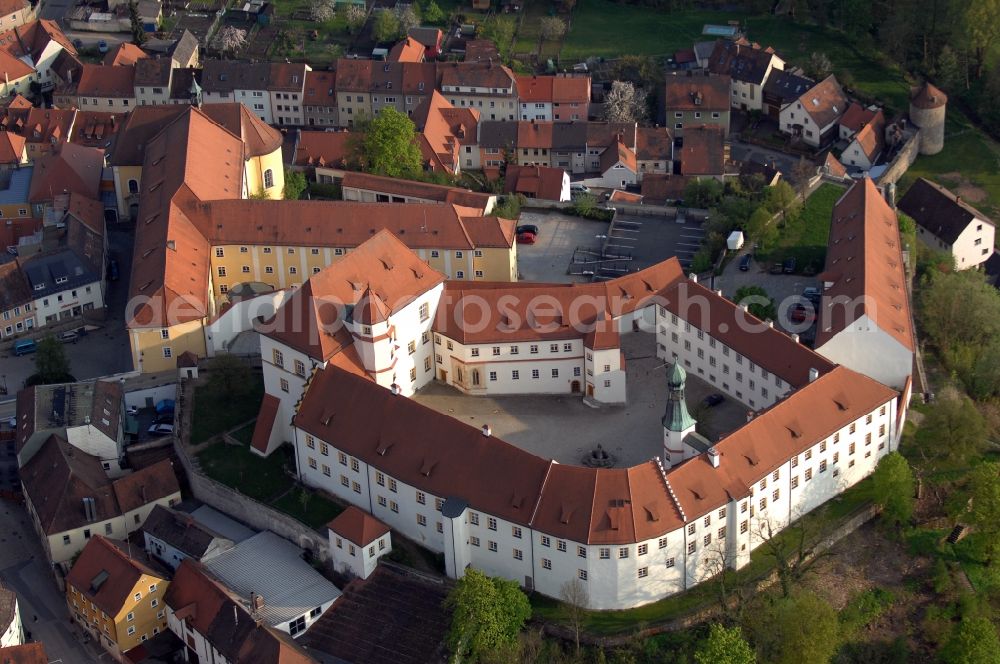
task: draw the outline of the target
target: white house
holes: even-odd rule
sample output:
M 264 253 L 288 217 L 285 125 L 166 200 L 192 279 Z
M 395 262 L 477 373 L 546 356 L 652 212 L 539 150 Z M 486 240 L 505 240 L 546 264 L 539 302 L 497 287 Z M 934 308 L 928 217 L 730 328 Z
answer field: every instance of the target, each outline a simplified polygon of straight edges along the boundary
M 987 261 L 993 252 L 996 231 L 995 225 L 988 217 L 956 195 L 936 183 L 921 178 L 916 181 L 899 201 L 898 208 L 916 221 L 918 238 L 932 249 L 950 252 L 958 270 L 978 267 Z
M 175 571 L 184 559 L 191 558 L 200 561 L 206 561 L 233 547 L 234 543 L 196 520 L 191 516 L 156 504 L 142 525 L 145 551 Z
M 783 107 L 779 113 L 779 127 L 782 132 L 799 139 L 807 145 L 818 148 L 837 138 L 839 130 L 839 120 L 847 109 L 847 100 L 836 77 L 832 74 L 811 88 L 797 99 Z
M 741 38 L 737 40 L 717 40 L 707 62 L 707 68 L 712 74 L 731 76 L 731 107 L 746 111 L 763 110 L 764 87 L 772 71 L 777 70 L 784 70 L 785 62 L 771 47 L 764 47 Z
M 622 189 L 637 184 L 640 177 L 636 154 L 633 150 L 629 148 L 621 141 L 617 142 L 603 151 L 600 157 L 600 169 L 601 177 L 595 185 L 615 189 Z
M 823 286 L 815 346 L 817 352 L 833 361 L 864 373 L 887 385 L 904 391 L 912 371 L 914 343 L 905 271 L 896 215 L 869 178 L 864 178 L 853 185 L 834 205 L 825 269 L 819 276 Z
M 377 519 L 352 504 L 328 524 L 329 538 L 329 549 L 334 570 L 347 573 L 366 580 L 374 571 L 380 557 L 392 551 L 390 528 Z
M 16 594 L 2 583 L 0 583 L 0 631 L 0 649 L 21 645 L 24 641 L 24 633 L 19 610 L 18 600 Z

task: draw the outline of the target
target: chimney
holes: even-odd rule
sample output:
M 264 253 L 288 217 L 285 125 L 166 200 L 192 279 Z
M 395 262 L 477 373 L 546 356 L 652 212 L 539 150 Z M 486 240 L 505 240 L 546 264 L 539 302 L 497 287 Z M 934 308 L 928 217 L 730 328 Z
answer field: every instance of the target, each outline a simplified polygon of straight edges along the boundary
M 698 279 L 697 274 L 692 272 L 689 276 L 689 280 L 695 283 L 697 283 Z
M 748 410 L 746 414 L 746 421 L 749 422 L 753 420 L 755 416 L 755 412 L 752 410 Z
M 799 334 L 793 332 L 790 336 L 796 343 L 800 343 L 800 338 Z
M 252 596 L 252 607 L 254 612 L 258 612 L 263 609 L 265 604 L 264 597 L 258 593 L 254 593 Z
M 482 427 L 482 435 L 486 437 L 490 437 L 492 434 L 491 428 L 489 424 L 484 424 Z
M 393 383 L 390 387 L 391 392 L 394 396 L 399 394 L 399 388 L 397 384 Z
M 819 376 L 819 374 L 818 369 L 814 368 L 810 368 L 809 371 L 809 382 L 812 382 L 816 380 Z
M 720 455 L 715 446 L 708 449 L 708 458 L 713 468 L 718 468 L 720 465 Z

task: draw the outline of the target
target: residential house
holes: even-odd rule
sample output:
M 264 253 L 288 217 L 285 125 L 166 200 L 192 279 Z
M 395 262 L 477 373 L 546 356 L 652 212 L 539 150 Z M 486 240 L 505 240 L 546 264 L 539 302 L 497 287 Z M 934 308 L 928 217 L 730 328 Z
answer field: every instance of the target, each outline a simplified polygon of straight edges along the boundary
M 917 235 L 926 245 L 935 250 L 948 252 L 953 258 L 957 269 L 977 268 L 988 260 L 993 253 L 996 233 L 994 221 L 957 195 L 938 184 L 919 177 L 899 201 L 897 208 L 915 220 L 917 227 Z
M 818 148 L 837 138 L 839 130 L 839 120 L 847 109 L 847 99 L 836 77 L 831 74 L 781 110 L 779 117 L 780 130 L 807 145 Z
M 561 202 L 566 202 L 571 199 L 569 174 L 561 168 L 541 166 L 521 166 L 514 164 L 507 165 L 504 181 L 504 192 L 510 194 L 519 194 L 531 199 L 547 200 Z
M 692 179 L 678 174 L 647 174 L 642 178 L 640 190 L 644 204 L 661 205 L 666 205 L 679 199 L 682 200 L 687 186 Z
M 591 80 L 589 76 L 554 76 L 534 75 L 515 77 L 519 104 L 519 120 L 536 120 L 540 121 L 559 120 L 587 120 L 590 97 L 590 86 Z
M 307 73 L 311 68 L 308 64 L 298 63 L 270 63 L 268 90 L 270 94 L 271 114 L 275 124 L 300 126 L 305 124 L 303 109 Z
M 156 504 L 171 506 L 181 501 L 180 490 L 170 460 L 165 460 L 113 480 L 108 478 L 99 459 L 84 452 L 53 434 L 42 445 L 28 463 L 20 469 L 25 504 L 49 561 L 67 571 L 70 562 L 94 535 L 125 539 L 131 533 L 140 528 L 145 518 Z
M 17 124 L 16 130 L 25 138 L 29 159 L 33 161 L 44 155 L 56 152 L 62 143 L 67 142 L 71 137 L 77 114 L 75 109 L 50 109 L 32 108 L 24 117 L 24 121 Z
M 723 128 L 725 137 L 729 135 L 731 106 L 730 98 L 732 83 L 729 74 L 716 74 L 689 72 L 674 72 L 666 76 L 665 99 L 664 104 L 667 124 L 675 137 L 683 137 L 685 126 L 717 125 Z
M 602 183 L 600 186 L 625 189 L 638 183 L 640 175 L 635 151 L 628 147 L 623 142 L 619 141 L 613 146 L 603 151 L 600 158 L 600 170 Z
M 517 151 L 518 144 L 519 122 L 495 121 L 481 121 L 479 125 L 478 145 L 480 152 L 480 165 L 488 173 L 495 172 L 509 161 L 516 163 L 519 159 Z
M 356 161 L 356 154 L 363 134 L 345 131 L 300 131 L 297 136 L 293 166 L 311 172 L 313 181 L 323 184 L 339 183 L 343 178 L 350 164 Z
M 553 167 L 558 168 L 573 174 L 581 174 L 586 172 L 587 160 L 587 129 L 588 123 L 584 121 L 561 121 L 552 123 L 551 140 L 551 153 L 549 161 Z
M 726 165 L 729 161 L 729 145 L 725 140 L 723 130 L 717 126 L 706 126 L 702 127 L 689 127 L 686 133 L 683 146 L 679 149 L 680 174 L 687 177 L 709 177 L 721 180 L 726 172 Z
M 438 91 L 433 91 L 430 95 L 413 114 L 413 120 L 419 134 L 417 138 L 421 151 L 425 169 L 432 172 L 444 172 L 454 175 L 459 174 L 463 165 L 467 168 L 479 167 L 478 150 L 476 146 L 480 114 L 477 110 L 470 108 L 454 108 Z
M 55 146 L 51 153 L 42 155 L 34 160 L 29 198 L 34 216 L 41 217 L 47 207 L 51 207 L 57 196 L 68 193 L 73 193 L 90 200 L 100 199 L 100 187 L 104 163 L 104 150 L 65 142 Z
M 174 72 L 173 61 L 168 57 L 145 58 L 135 64 L 134 93 L 137 105 L 160 105 L 172 103 L 171 96 L 171 80 Z
M 19 467 L 24 467 L 38 452 L 53 434 L 99 461 L 104 474 L 113 477 L 120 477 L 126 472 L 122 467 L 127 426 L 122 387 L 117 381 L 90 380 L 85 382 L 27 387 L 17 393 L 17 413 L 16 450 Z
M 351 127 L 365 119 L 373 117 L 371 95 L 373 67 L 377 64 L 369 60 L 342 59 L 337 61 L 335 85 L 339 126 Z
M 549 121 L 538 121 L 532 120 L 517 122 L 516 155 L 518 164 L 524 165 L 549 167 L 551 164 L 549 152 L 553 144 L 553 123 Z
M 386 59 L 387 62 L 411 62 L 415 63 L 424 62 L 426 58 L 426 46 L 410 36 L 406 36 L 391 48 Z
M 86 147 L 107 149 L 112 145 L 118 130 L 124 122 L 127 116 L 126 114 L 100 111 L 88 111 L 76 110 L 72 130 L 69 136 L 69 142 Z
M 341 184 L 343 200 L 348 201 L 392 203 L 439 203 L 460 206 L 476 210 L 477 214 L 485 216 L 490 214 L 497 202 L 496 194 L 475 192 L 466 189 L 423 182 L 385 177 L 359 172 L 346 172 L 343 177 Z
M 656 173 L 671 173 L 673 168 L 674 142 L 669 129 L 657 127 L 637 127 L 636 132 L 636 141 L 635 152 L 638 169 L 638 178 L 640 182 L 647 174 Z
M 334 570 L 365 580 L 375 571 L 379 558 L 391 552 L 391 536 L 389 527 L 374 517 L 352 504 L 327 524 L 332 566 Z
M 125 654 L 167 629 L 166 610 L 164 599 L 170 583 L 168 572 L 147 558 L 141 550 L 133 551 L 127 542 L 110 540 L 96 533 L 86 544 L 66 577 L 66 599 L 71 619 L 80 627 L 84 629 L 115 659 L 122 659 Z
M 206 60 L 203 64 L 201 83 L 204 104 L 235 102 L 244 104 L 266 124 L 275 124 L 269 91 L 271 66 L 267 63 L 257 63 L 229 60 Z
M 304 124 L 308 126 L 331 127 L 339 126 L 338 112 L 335 85 L 336 72 L 332 71 L 310 70 L 305 73 L 305 87 L 303 95 L 303 112 Z
M 865 107 L 856 102 L 850 102 L 845 111 L 839 120 L 839 139 L 849 141 L 864 127 L 869 124 L 876 123 L 881 124 L 884 134 L 885 120 L 883 112 L 876 106 Z
M 520 118 L 515 77 L 511 70 L 498 62 L 488 61 L 486 62 L 447 62 L 438 64 L 438 70 L 440 91 L 453 106 L 460 108 L 474 108 L 479 111 L 482 120 L 516 120 Z
M 764 113 L 770 118 L 776 121 L 780 120 L 781 109 L 797 100 L 815 85 L 813 80 L 789 71 L 773 71 L 764 86 L 763 93 Z
M 715 41 L 703 41 L 694 43 L 693 50 L 696 58 L 697 68 L 700 69 L 707 69 L 712 54 L 715 49 L 716 43 Z
M 130 66 L 134 65 L 140 60 L 149 57 L 138 45 L 125 41 L 120 43 L 105 54 L 102 60 L 102 64 L 106 66 Z
M 0 661 L 9 662 L 9 664 L 49 664 L 50 660 L 45 650 L 44 645 L 40 642 L 34 642 L 25 644 L 0 648 Z
M 175 572 L 183 560 L 190 558 L 199 562 L 203 562 L 234 547 L 234 542 L 197 521 L 192 516 L 157 504 L 148 515 L 142 527 L 145 552 Z
M 425 49 L 424 59 L 432 61 L 436 60 L 442 51 L 444 36 L 441 29 L 433 27 L 420 27 L 409 28 L 408 37 L 420 43 Z
M 24 644 L 25 637 L 16 594 L 0 581 L 0 662 L 7 662 L 4 658 L 4 649 Z M 349 522 L 345 521 L 345 525 L 354 525 Z
M 34 7 L 29 0 L 4 0 L 0 5 L 0 29 L 5 30 L 22 26 L 30 22 L 35 20 L 36 16 Z
M 843 164 L 866 172 L 873 167 L 883 152 L 885 128 L 884 120 L 880 114 L 871 122 L 864 125 L 852 138 L 841 154 L 840 159 Z
M 167 50 L 167 54 L 174 63 L 174 68 L 182 69 L 195 68 L 199 67 L 200 63 L 200 46 L 198 38 L 185 28 L 180 37 Z
M 836 203 L 833 212 L 825 268 L 818 276 L 822 284 L 822 294 L 815 345 L 816 351 L 833 361 L 855 370 L 862 370 L 885 385 L 905 391 L 910 380 L 915 346 L 905 270 L 896 214 L 869 178 L 858 180 Z
M 315 661 L 285 632 L 272 627 L 268 621 L 260 619 L 261 613 L 255 605 L 230 590 L 203 565 L 188 558 L 178 567 L 165 596 L 169 629 L 184 643 L 185 658 L 190 661 L 207 662 L 225 662 L 233 664 L 251 664 L 257 662 L 279 662 L 283 664 L 311 664 Z M 262 570 L 262 580 L 273 578 L 275 570 Z M 262 599 L 265 607 L 269 601 L 265 595 Z
M 636 148 L 637 141 L 638 123 L 633 123 L 587 122 L 586 126 L 587 130 L 587 160 L 586 171 L 592 173 L 603 173 L 601 161 L 604 151 L 621 143 L 633 152 Z
M 731 106 L 744 111 L 763 110 L 763 89 L 771 72 L 784 70 L 785 63 L 770 46 L 765 48 L 741 38 L 737 40 L 717 40 L 707 65 L 707 69 L 714 74 L 731 76 L 731 89 L 730 96 Z
M 342 594 L 336 586 L 325 578 L 303 559 L 303 550 L 271 531 L 262 531 L 200 564 L 239 598 L 248 603 L 255 617 L 263 623 L 295 638 L 305 633 L 315 622 Z M 190 562 L 184 561 L 182 567 Z
M 56 90 L 55 96 L 74 107 L 113 112 L 127 112 L 136 105 L 135 92 L 135 81 L 137 65 L 116 66 L 84 64 L 79 78 L 74 85 Z
M 30 217 L 28 203 L 30 187 L 33 171 L 33 167 L 18 161 L 14 162 L 9 161 L 0 166 L 0 210 L 0 214 L 4 220 L 9 220 Z M 10 146 L 6 159 L 16 159 L 18 154 L 14 151 L 20 146 L 22 155 L 26 154 L 25 144 L 22 137 L 9 134 L 10 138 L 1 142 Z
M 31 288 L 24 274 L 15 260 L 0 264 L 0 338 L 5 339 L 12 336 L 19 335 L 35 327 L 35 319 L 32 303 L 32 293 Z
M 41 19 L 33 20 L 16 27 L 12 26 L 0 33 L 0 65 L 6 72 L 4 82 L 0 88 L 1 96 L 10 96 L 15 93 L 25 95 L 30 94 L 30 82 L 40 83 L 43 93 L 54 88 L 53 70 L 55 61 L 64 50 L 75 56 L 77 51 L 55 21 Z

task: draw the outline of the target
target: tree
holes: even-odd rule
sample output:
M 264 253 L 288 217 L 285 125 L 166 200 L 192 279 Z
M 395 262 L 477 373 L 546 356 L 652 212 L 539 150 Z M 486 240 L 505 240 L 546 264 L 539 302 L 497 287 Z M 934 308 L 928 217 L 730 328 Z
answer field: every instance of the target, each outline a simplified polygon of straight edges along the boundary
M 939 654 L 940 661 L 946 664 L 996 664 L 998 655 L 1000 651 L 1000 638 L 997 633 L 997 629 L 989 619 L 985 617 L 965 618 L 955 626 L 951 635 L 942 648 Z
M 324 23 L 332 19 L 335 15 L 335 4 L 334 0 L 311 0 L 310 9 L 310 18 L 315 22 L 320 23 Z
M 792 596 L 793 590 L 800 581 L 813 570 L 818 562 L 832 554 L 829 550 L 818 553 L 813 549 L 813 542 L 818 539 L 815 524 L 811 525 L 794 515 L 792 524 L 781 530 L 782 537 L 776 537 L 777 533 L 769 519 L 759 518 L 754 523 L 752 535 L 762 542 L 761 547 L 774 561 L 782 596 L 787 599 Z
M 612 83 L 612 87 L 606 96 L 604 108 L 604 119 L 610 122 L 616 122 L 631 123 L 639 121 L 645 117 L 646 107 L 644 95 L 630 82 L 617 80 Z
M 746 224 L 745 229 L 750 240 L 763 249 L 769 246 L 778 239 L 778 232 L 775 224 L 772 223 L 773 215 L 763 206 L 759 206 L 751 215 Z
M 284 183 L 283 198 L 290 200 L 296 200 L 300 198 L 302 194 L 307 188 L 307 182 L 303 172 L 286 169 L 284 176 L 285 185 Z
M 941 396 L 926 415 L 916 438 L 916 450 L 921 458 L 921 470 L 929 473 L 962 468 L 974 457 L 979 455 L 985 449 L 988 432 L 986 421 L 969 398 L 959 395 Z
M 219 40 L 220 50 L 224 53 L 233 53 L 243 47 L 246 43 L 247 31 L 233 26 L 226 26 L 220 31 Z
M 365 24 L 367 17 L 367 13 L 364 7 L 357 5 L 352 5 L 346 9 L 344 15 L 347 27 L 349 33 L 354 34 Z
M 133 43 L 138 46 L 142 46 L 147 41 L 147 36 L 138 11 L 138 4 L 136 0 L 132 0 L 128 6 L 130 23 L 130 27 Z
M 798 193 L 803 203 L 806 201 L 809 192 L 810 180 L 816 175 L 817 171 L 816 165 L 811 161 L 806 159 L 805 156 L 801 156 L 799 161 L 793 168 L 792 173 L 792 177 L 797 186 Z
M 968 44 L 970 51 L 975 62 L 975 76 L 978 80 L 983 74 L 987 51 L 1000 37 L 1000 0 L 972 0 L 964 4 L 964 23 L 962 33 Z
M 548 41 L 557 41 L 563 38 L 566 32 L 566 24 L 561 18 L 550 16 L 542 18 L 540 22 L 541 34 L 542 39 Z
M 684 196 L 684 202 L 686 206 L 694 208 L 707 209 L 716 206 L 721 199 L 723 191 L 723 185 L 713 178 L 706 178 L 704 179 L 693 179 L 686 185 Z
M 969 507 L 966 519 L 975 529 L 975 540 L 981 544 L 981 550 L 990 565 L 1000 550 L 1000 463 L 981 463 L 973 469 L 968 478 L 967 494 Z
M 589 603 L 589 596 L 585 585 L 578 578 L 574 578 L 561 585 L 560 596 L 565 606 L 565 611 L 567 618 L 574 635 L 576 657 L 580 657 L 580 636 L 582 625 Z
M 403 4 L 399 3 L 394 9 L 394 13 L 397 21 L 397 35 L 400 39 L 405 38 L 411 29 L 419 26 L 421 22 L 419 10 L 419 6 L 414 3 L 408 4 Z
M 372 30 L 372 35 L 376 42 L 383 43 L 393 41 L 398 37 L 399 31 L 399 23 L 396 12 L 386 9 L 376 12 Z
M 486 575 L 480 571 L 469 568 L 447 597 L 445 604 L 452 612 L 452 624 L 448 636 L 449 647 L 453 653 L 461 657 L 466 656 L 473 661 L 485 653 L 508 649 L 517 644 L 518 635 L 531 613 L 530 603 L 516 582 Z
M 873 500 L 883 507 L 883 516 L 891 522 L 899 524 L 908 522 L 913 515 L 914 503 L 915 479 L 908 462 L 899 452 L 894 451 L 881 459 L 873 475 Z
M 762 661 L 772 664 L 798 664 L 802 662 L 829 662 L 839 644 L 839 623 L 836 612 L 825 600 L 812 592 L 801 590 L 791 596 L 776 599 L 771 601 L 765 600 L 760 608 L 749 613 L 750 631 L 757 648 L 757 657 Z
M 250 367 L 237 357 L 229 354 L 219 354 L 211 360 L 207 367 L 209 374 L 209 383 L 217 392 L 231 395 L 235 397 L 247 394 L 253 383 Z
M 734 301 L 739 304 L 747 304 L 748 312 L 762 320 L 776 320 L 777 316 L 776 313 L 775 302 L 762 287 L 756 286 L 743 286 L 737 290 L 734 296 Z
M 810 56 L 805 64 L 805 69 L 809 76 L 817 80 L 822 80 L 829 76 L 833 70 L 833 66 L 829 58 L 825 53 L 819 52 L 813 52 Z
M 34 360 L 37 384 L 48 384 L 73 381 L 70 372 L 70 363 L 66 353 L 65 346 L 53 336 L 49 335 L 38 342 Z
M 424 9 L 423 13 L 425 22 L 433 24 L 439 24 L 444 22 L 445 14 L 439 6 L 434 0 L 431 0 Z
M 954 50 L 948 45 L 944 45 L 937 59 L 937 64 L 935 68 L 936 76 L 936 81 L 946 92 L 953 93 L 961 89 L 965 80 L 958 57 Z
M 409 118 L 392 107 L 386 106 L 381 109 L 377 117 L 370 121 L 362 141 L 362 152 L 368 172 L 395 178 L 406 177 L 412 178 L 419 174 L 422 169 L 422 157 L 415 139 L 415 126 Z
M 766 196 L 767 204 L 768 208 L 774 213 L 780 213 L 783 220 L 785 219 L 797 209 L 798 205 L 796 192 L 787 181 L 781 180 L 775 185 L 768 188 Z
M 756 656 L 753 650 L 743 637 L 742 632 L 739 626 L 727 628 L 719 624 L 711 624 L 708 636 L 701 643 L 695 652 L 694 658 L 697 664 L 756 664 Z
M 515 19 L 511 16 L 498 14 L 489 17 L 482 22 L 480 26 L 480 32 L 483 38 L 494 42 L 502 58 L 506 58 L 511 47 L 516 28 Z

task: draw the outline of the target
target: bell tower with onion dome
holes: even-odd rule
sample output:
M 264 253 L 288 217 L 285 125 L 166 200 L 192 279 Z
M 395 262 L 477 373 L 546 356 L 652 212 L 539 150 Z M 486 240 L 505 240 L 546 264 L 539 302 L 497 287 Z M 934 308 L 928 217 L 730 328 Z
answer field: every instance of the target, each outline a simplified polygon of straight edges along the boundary
M 670 369 L 667 376 L 668 396 L 664 415 L 661 421 L 664 429 L 664 466 L 668 468 L 677 464 L 692 455 L 685 453 L 685 438 L 695 432 L 696 421 L 690 414 L 686 405 L 685 394 L 686 372 L 681 366 L 679 360 L 675 359 L 674 363 Z

